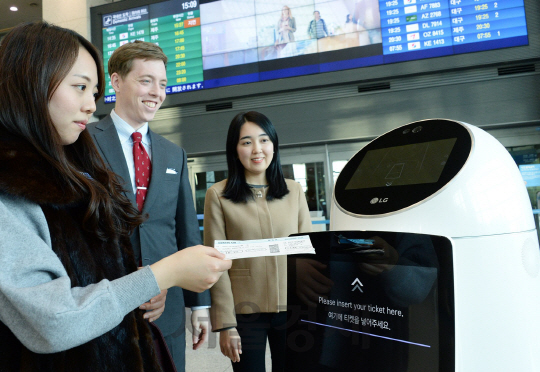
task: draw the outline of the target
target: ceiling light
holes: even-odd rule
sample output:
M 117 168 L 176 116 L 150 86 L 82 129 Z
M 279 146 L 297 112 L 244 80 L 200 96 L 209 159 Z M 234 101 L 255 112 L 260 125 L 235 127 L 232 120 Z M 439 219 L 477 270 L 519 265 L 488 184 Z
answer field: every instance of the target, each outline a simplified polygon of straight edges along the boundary
M 18 8 L 14 6 L 10 7 L 10 10 L 16 12 L 14 11 L 18 11 Z

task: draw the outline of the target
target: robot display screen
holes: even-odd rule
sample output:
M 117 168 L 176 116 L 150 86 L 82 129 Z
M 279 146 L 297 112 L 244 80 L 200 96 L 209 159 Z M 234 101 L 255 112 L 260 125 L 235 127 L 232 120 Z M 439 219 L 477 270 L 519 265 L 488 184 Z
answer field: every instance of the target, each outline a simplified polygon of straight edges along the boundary
M 345 188 L 347 190 L 392 186 L 397 186 L 437 182 L 446 164 L 457 138 L 449 138 L 440 140 L 372 150 L 367 152 Z
M 345 231 L 330 231 L 309 234 L 317 255 L 289 256 L 288 294 L 287 371 L 351 371 L 355 370 L 385 372 L 426 371 L 454 371 L 454 346 L 452 247 L 450 241 L 443 237 L 408 233 Z

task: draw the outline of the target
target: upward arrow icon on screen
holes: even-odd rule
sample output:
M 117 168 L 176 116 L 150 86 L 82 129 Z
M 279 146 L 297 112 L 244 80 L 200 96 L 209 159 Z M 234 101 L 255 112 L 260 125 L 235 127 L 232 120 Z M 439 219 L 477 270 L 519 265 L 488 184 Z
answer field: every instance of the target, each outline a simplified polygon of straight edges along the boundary
M 356 278 L 351 285 L 353 285 L 354 286 L 352 290 L 353 291 L 357 289 L 361 292 L 363 293 L 363 290 L 361 288 L 363 285 L 358 278 Z

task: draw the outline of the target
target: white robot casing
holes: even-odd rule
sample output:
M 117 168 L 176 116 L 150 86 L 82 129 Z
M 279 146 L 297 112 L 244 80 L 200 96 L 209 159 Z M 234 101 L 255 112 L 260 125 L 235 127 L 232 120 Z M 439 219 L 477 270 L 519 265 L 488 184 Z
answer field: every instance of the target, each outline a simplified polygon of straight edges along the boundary
M 444 236 L 451 239 L 453 246 L 455 321 L 455 370 L 460 372 L 497 371 L 540 371 L 540 252 L 531 206 L 523 180 L 515 163 L 505 148 L 493 137 L 484 131 L 469 124 L 451 121 L 465 127 L 471 135 L 472 143 L 470 154 L 460 171 L 439 191 L 419 202 L 397 211 L 376 215 L 363 215 L 351 213 L 337 203 L 335 192 L 331 209 L 330 230 L 350 230 L 406 232 Z M 428 124 L 429 120 L 412 123 L 420 125 Z M 385 140 L 385 134 L 371 142 Z M 442 125 L 446 119 L 436 119 Z

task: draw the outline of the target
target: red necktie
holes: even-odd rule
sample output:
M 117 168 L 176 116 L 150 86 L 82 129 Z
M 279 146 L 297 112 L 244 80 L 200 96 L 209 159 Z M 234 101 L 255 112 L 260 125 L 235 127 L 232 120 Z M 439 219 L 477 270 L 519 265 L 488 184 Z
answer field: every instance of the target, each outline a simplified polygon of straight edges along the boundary
M 142 134 L 138 132 L 134 132 L 132 135 L 133 143 L 133 151 L 135 170 L 135 180 L 137 192 L 136 195 L 136 200 L 139 211 L 142 211 L 147 192 L 147 189 L 149 185 L 151 176 L 151 163 L 148 155 L 141 141 L 142 139 Z

